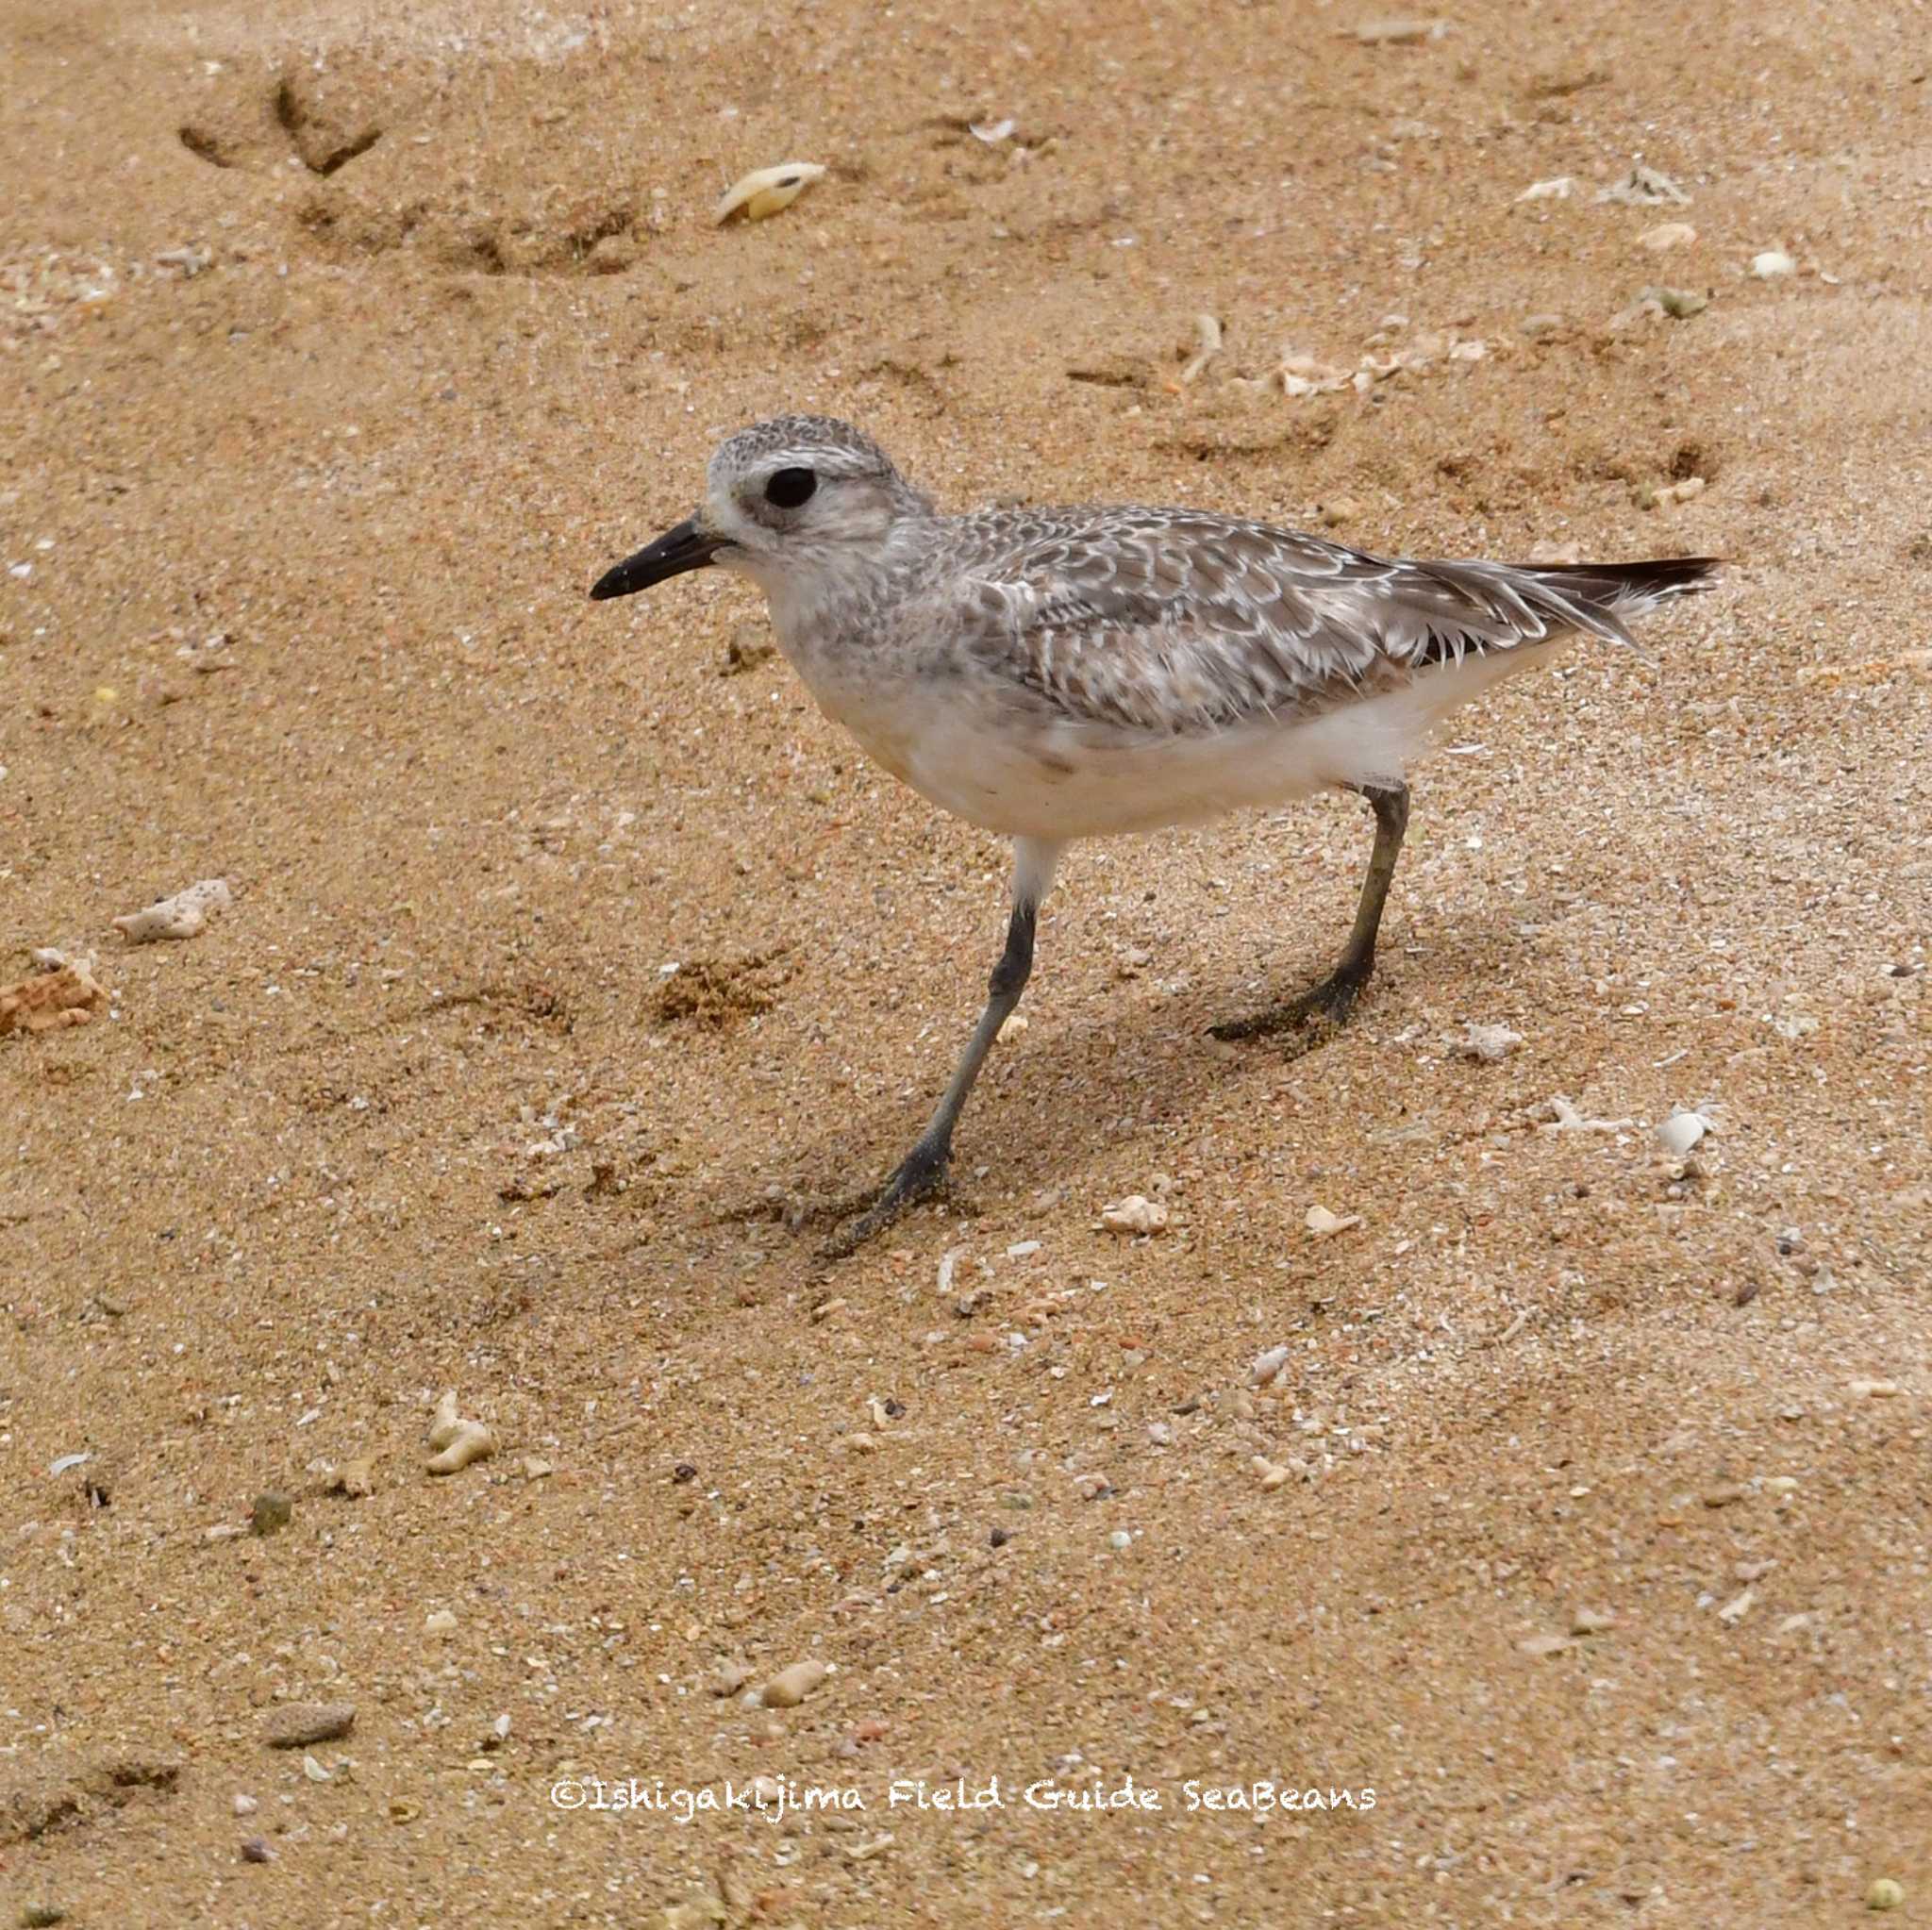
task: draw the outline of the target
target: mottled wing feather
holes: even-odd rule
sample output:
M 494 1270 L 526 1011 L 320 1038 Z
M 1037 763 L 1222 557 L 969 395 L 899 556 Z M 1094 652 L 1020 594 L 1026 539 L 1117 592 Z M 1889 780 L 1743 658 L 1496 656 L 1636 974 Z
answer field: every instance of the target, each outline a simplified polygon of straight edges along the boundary
M 1532 577 L 1493 564 L 1387 561 L 1308 535 L 1196 512 L 1109 508 L 1068 511 L 1016 511 L 961 519 L 954 559 L 969 581 L 968 650 L 1072 719 L 1167 734 L 1208 730 L 1247 718 L 1313 716 L 1346 699 L 1407 682 L 1427 665 L 1583 627 L 1622 638 L 1622 627 L 1606 610 L 1545 589 Z

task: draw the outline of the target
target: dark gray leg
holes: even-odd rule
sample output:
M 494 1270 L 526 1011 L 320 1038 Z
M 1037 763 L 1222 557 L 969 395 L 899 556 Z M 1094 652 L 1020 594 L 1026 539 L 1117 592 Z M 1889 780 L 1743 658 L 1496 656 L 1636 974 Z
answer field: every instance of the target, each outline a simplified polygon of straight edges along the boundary
M 1372 974 L 1379 925 L 1405 834 L 1410 805 L 1407 784 L 1386 789 L 1362 789 L 1375 817 L 1375 839 L 1350 937 L 1337 968 L 1315 987 L 1286 1004 L 1241 1020 L 1210 1028 L 1212 1037 L 1226 1040 L 1253 1040 L 1301 1026 L 1313 1020 L 1340 1025 L 1350 1014 L 1357 994 Z
M 1018 840 L 1012 904 L 1005 949 L 991 976 L 988 1002 L 945 1091 L 924 1132 L 869 1207 L 825 1246 L 826 1257 L 843 1257 L 897 1217 L 905 1208 L 936 1192 L 943 1182 L 955 1126 L 1002 1024 L 1017 1007 L 1032 969 L 1039 906 L 1050 885 L 1059 848 Z

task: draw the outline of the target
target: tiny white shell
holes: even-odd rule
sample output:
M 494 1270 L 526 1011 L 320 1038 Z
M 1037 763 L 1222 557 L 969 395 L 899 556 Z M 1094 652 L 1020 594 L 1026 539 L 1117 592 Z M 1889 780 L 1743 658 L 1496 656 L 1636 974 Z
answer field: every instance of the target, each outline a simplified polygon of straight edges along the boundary
M 739 180 L 720 200 L 713 220 L 721 225 L 741 211 L 748 221 L 763 220 L 786 208 L 806 188 L 824 175 L 827 168 L 818 163 L 793 161 L 753 171 Z
M 1362 1223 L 1361 1215 L 1340 1216 L 1318 1203 L 1308 1208 L 1305 1217 L 1305 1223 L 1310 1235 L 1317 1238 L 1330 1237 L 1358 1226 Z
M 1797 272 L 1797 263 L 1791 256 L 1780 249 L 1762 252 L 1755 256 L 1750 265 L 1749 273 L 1755 278 L 1769 280 L 1792 275 Z
M 1673 1114 L 1657 1126 L 1657 1136 L 1671 1157 L 1680 1159 L 1686 1157 L 1707 1134 L 1708 1128 L 1707 1121 L 1695 1111 L 1679 1111 Z
M 1275 1376 L 1287 1363 L 1291 1351 L 1287 1344 L 1279 1344 L 1257 1356 L 1250 1365 L 1249 1376 L 1251 1383 L 1257 1386 L 1264 1386 Z

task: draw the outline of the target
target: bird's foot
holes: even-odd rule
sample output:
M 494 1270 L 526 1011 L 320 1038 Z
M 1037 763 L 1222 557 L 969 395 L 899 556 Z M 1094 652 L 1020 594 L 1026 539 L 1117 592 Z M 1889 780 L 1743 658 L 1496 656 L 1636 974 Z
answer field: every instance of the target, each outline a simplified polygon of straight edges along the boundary
M 846 1257 L 898 1218 L 907 1208 L 940 1192 L 944 1186 L 949 1148 L 917 1145 L 881 1188 L 859 1198 L 871 1202 L 820 1247 L 821 1257 L 829 1260 Z
M 1369 973 L 1341 968 L 1303 994 L 1284 1004 L 1241 1019 L 1209 1027 L 1210 1036 L 1222 1041 L 1246 1041 L 1312 1028 L 1327 1031 L 1340 1028 L 1351 1016 Z

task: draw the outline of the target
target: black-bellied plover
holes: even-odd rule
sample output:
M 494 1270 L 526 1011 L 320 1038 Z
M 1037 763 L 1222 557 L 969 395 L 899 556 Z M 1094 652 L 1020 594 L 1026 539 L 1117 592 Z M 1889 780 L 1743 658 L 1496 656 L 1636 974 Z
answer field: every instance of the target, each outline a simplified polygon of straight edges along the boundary
M 592 597 L 620 597 L 712 563 L 749 576 L 766 593 L 778 644 L 823 708 L 889 771 L 941 807 L 1015 841 L 1011 916 L 986 1007 L 929 1124 L 838 1246 L 847 1251 L 942 1180 L 958 1118 L 997 1033 L 1019 1001 L 1032 966 L 1037 912 L 1071 840 L 1179 825 L 1331 788 L 1361 793 L 1375 816 L 1374 844 L 1351 935 L 1334 972 L 1288 1004 L 1215 1030 L 1221 1038 L 1254 1038 L 1313 1020 L 1341 1021 L 1370 976 L 1380 919 L 1408 817 L 1407 772 L 1432 724 L 1507 674 L 1543 662 L 1577 633 L 1629 644 L 1623 618 L 1707 585 L 1715 561 L 1700 557 L 1562 566 L 1379 559 L 1321 538 L 1196 509 L 1103 506 L 941 514 L 867 435 L 834 419 L 791 414 L 733 434 L 711 458 L 705 501 L 692 516 L 598 579 Z

